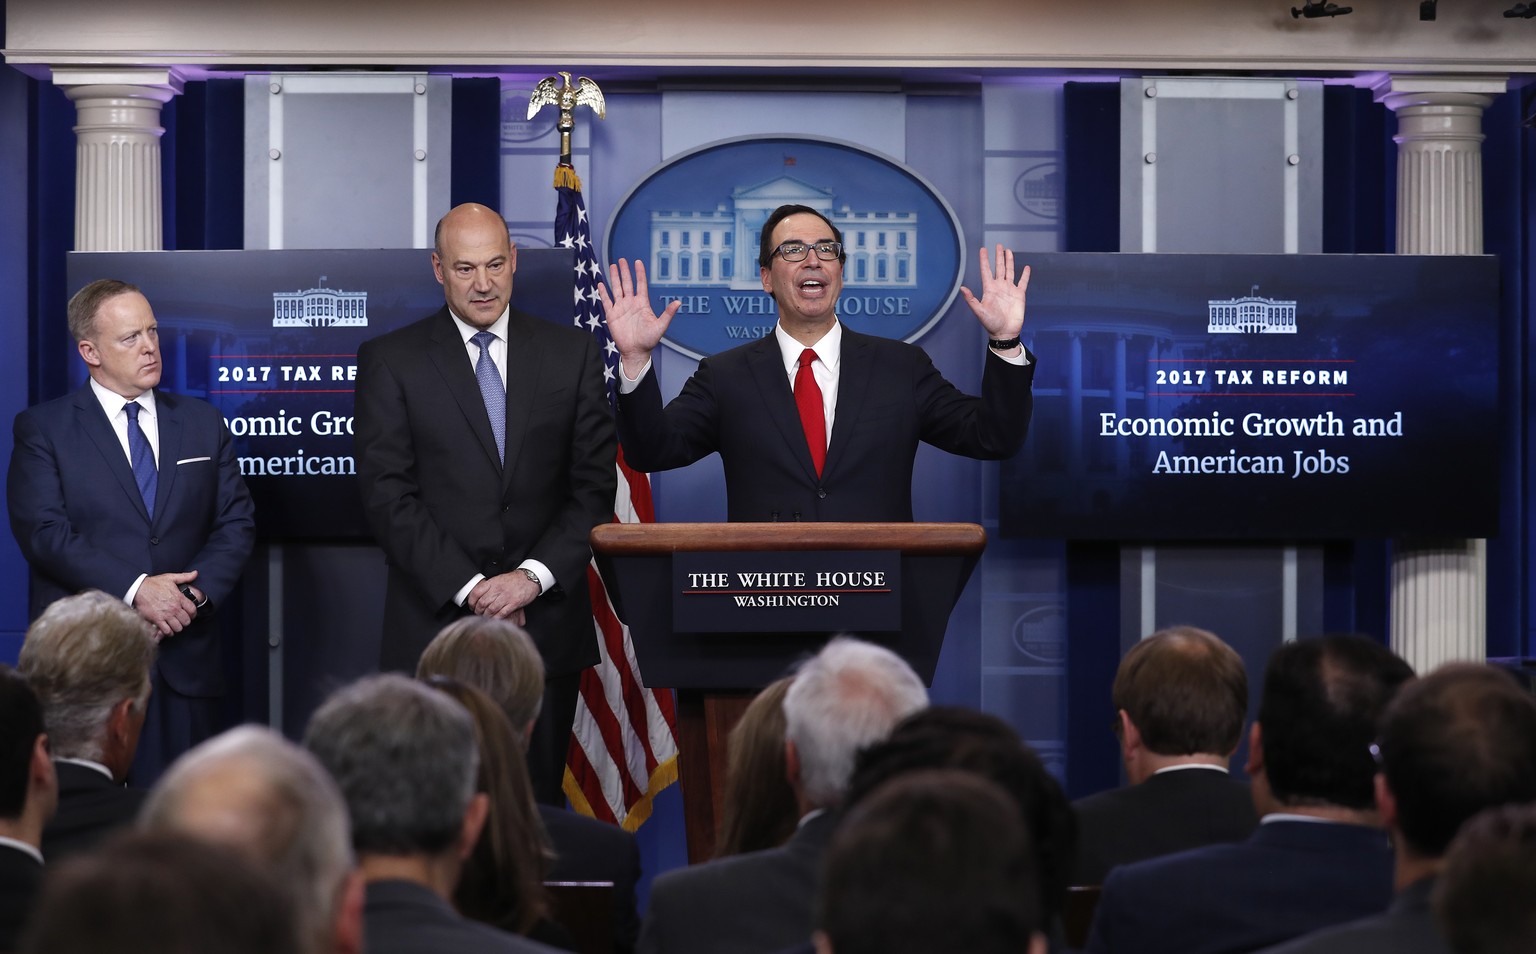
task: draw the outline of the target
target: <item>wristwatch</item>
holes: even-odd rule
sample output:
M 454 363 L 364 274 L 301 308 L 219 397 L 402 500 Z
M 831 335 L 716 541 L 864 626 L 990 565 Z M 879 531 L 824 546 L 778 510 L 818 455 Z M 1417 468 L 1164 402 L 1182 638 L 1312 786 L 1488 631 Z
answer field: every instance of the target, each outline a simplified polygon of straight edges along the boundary
M 520 566 L 516 569 L 522 573 L 539 588 L 542 593 L 543 586 L 537 574 L 527 567 Z
M 1020 346 L 1022 340 L 1017 336 L 1006 339 L 989 339 L 989 348 L 999 351 L 1010 350 L 1015 347 Z

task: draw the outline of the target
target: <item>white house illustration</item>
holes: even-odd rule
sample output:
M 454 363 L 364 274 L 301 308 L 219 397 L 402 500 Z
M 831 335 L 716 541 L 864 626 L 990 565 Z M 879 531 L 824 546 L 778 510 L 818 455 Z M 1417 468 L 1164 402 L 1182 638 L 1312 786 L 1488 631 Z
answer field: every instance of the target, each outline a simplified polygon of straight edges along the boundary
M 323 287 L 325 276 L 321 276 L 322 287 L 298 291 L 273 293 L 274 327 L 300 327 L 367 326 L 367 292 L 353 292 Z
M 909 287 L 917 285 L 914 264 L 917 247 L 918 215 L 914 212 L 854 212 L 847 205 L 834 209 L 833 192 L 786 174 L 753 186 L 734 189 L 729 203 L 721 203 L 712 211 L 652 210 L 649 272 L 654 282 L 671 286 L 725 286 L 739 290 L 761 289 L 757 259 L 762 225 L 774 209 L 785 204 L 801 204 L 819 211 L 841 230 L 847 256 L 844 284 L 883 287 Z
M 1285 301 L 1258 297 L 1258 286 L 1252 286 L 1249 296 L 1223 300 L 1208 300 L 1208 333 L 1273 334 L 1297 334 L 1296 300 Z

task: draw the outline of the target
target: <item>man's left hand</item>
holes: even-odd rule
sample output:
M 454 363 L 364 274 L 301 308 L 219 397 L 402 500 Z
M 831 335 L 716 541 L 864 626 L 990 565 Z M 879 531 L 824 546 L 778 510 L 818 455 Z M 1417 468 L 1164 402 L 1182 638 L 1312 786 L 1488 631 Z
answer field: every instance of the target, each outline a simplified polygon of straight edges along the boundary
M 540 586 L 519 569 L 482 580 L 472 589 L 467 599 L 470 609 L 477 614 L 492 618 L 508 620 L 518 625 L 524 625 L 525 619 L 524 608 L 541 594 Z
M 1026 293 L 1031 271 L 1029 266 L 1024 266 L 1016 282 L 1013 252 L 1000 244 L 995 247 L 995 264 L 989 261 L 986 248 L 982 248 L 979 253 L 982 293 L 980 300 L 966 286 L 961 289 L 962 296 L 987 332 L 991 339 L 1003 340 L 1018 337 L 1024 320 Z

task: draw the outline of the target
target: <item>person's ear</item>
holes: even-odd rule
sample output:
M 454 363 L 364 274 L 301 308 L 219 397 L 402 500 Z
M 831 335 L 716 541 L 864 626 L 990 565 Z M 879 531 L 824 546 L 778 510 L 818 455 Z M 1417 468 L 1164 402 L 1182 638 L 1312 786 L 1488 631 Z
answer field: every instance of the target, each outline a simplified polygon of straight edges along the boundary
M 337 905 L 332 932 L 334 954 L 362 954 L 364 947 L 363 913 L 365 896 L 364 880 L 361 871 L 353 870 L 346 876 Z
M 489 796 L 483 792 L 478 792 L 473 795 L 465 813 L 460 836 L 459 855 L 461 859 L 467 859 L 477 843 L 489 814 Z

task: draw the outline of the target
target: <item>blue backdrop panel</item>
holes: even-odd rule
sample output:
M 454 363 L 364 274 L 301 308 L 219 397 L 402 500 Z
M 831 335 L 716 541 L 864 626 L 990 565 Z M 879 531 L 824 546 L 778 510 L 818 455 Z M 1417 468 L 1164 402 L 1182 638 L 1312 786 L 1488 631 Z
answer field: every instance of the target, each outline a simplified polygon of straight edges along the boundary
M 1109 255 L 1035 255 L 1030 312 L 1051 317 L 1034 328 L 1033 346 L 1041 361 L 1035 387 L 1037 431 L 1023 453 L 1003 467 L 1001 523 L 1004 534 L 1086 539 L 1276 538 L 1318 539 L 1405 534 L 1481 537 L 1498 532 L 1498 264 L 1492 257 Z

